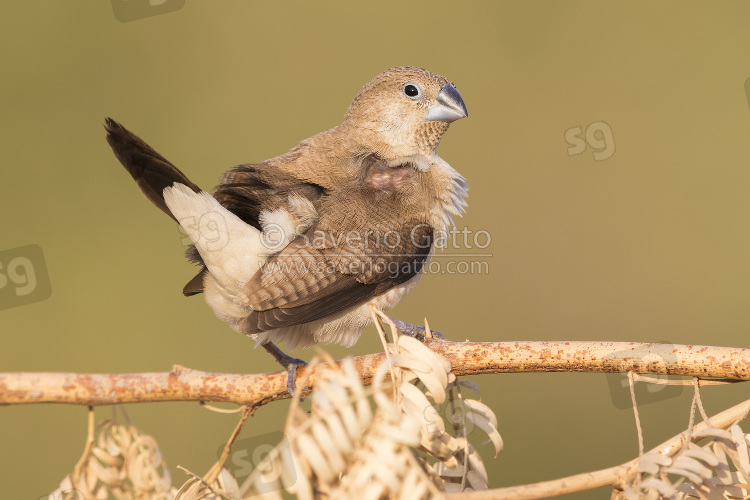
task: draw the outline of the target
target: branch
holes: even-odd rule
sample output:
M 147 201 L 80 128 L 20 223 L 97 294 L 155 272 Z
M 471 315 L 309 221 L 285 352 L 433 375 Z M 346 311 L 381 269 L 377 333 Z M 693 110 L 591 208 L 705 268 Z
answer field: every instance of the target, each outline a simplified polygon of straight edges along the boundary
M 624 464 L 605 469 L 538 483 L 482 491 L 446 494 L 446 500 L 534 500 L 578 492 L 604 486 L 612 486 L 619 487 L 638 465 L 639 457 Z M 707 422 L 702 422 L 693 427 L 671 438 L 654 448 L 649 452 L 657 452 L 666 456 L 672 456 L 682 449 L 684 442 L 691 435 L 708 427 L 724 429 L 748 417 L 750 413 L 750 399 L 711 417 Z
M 484 343 L 429 340 L 426 345 L 450 360 L 455 375 L 520 372 L 586 372 L 605 373 L 628 372 L 690 376 L 736 380 L 750 380 L 750 349 L 646 343 L 590 342 L 492 342 Z M 286 388 L 286 371 L 263 374 L 230 374 L 202 372 L 175 365 L 169 373 L 105 374 L 45 373 L 0 373 L 0 405 L 16 404 L 61 403 L 93 406 L 141 402 L 184 401 L 229 402 L 257 407 L 272 401 L 289 397 Z M 382 353 L 353 357 L 356 369 L 365 383 L 369 383 L 378 365 L 386 359 Z M 315 368 L 299 368 L 298 379 L 303 381 L 311 369 L 308 386 L 300 389 L 307 394 L 315 382 Z

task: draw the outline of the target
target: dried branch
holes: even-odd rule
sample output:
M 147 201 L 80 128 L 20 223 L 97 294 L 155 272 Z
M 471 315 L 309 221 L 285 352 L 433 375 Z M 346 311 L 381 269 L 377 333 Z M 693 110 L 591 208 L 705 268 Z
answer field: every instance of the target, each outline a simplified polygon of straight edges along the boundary
M 628 476 L 632 474 L 638 465 L 638 457 L 624 464 L 605 469 L 538 483 L 481 491 L 450 494 L 445 495 L 447 500 L 532 500 L 573 493 L 609 485 L 618 488 L 622 486 Z M 711 427 L 719 429 L 724 429 L 750 416 L 750 400 L 747 400 L 718 414 L 673 437 L 652 449 L 649 453 L 659 453 L 665 456 L 672 456 L 681 450 L 691 434 Z
M 509 372 L 590 372 L 603 373 L 628 372 L 677 375 L 734 380 L 750 380 L 750 349 L 646 343 L 588 342 L 454 342 L 428 339 L 427 346 L 450 360 L 455 375 Z M 16 404 L 61 403 L 95 406 L 123 403 L 169 401 L 192 401 L 229 402 L 257 407 L 272 401 L 289 397 L 286 388 L 286 371 L 263 374 L 228 374 L 203 372 L 175 365 L 169 373 L 105 374 L 45 373 L 0 373 L 0 405 Z M 364 383 L 369 383 L 378 366 L 385 358 L 384 353 L 355 357 L 354 364 Z M 315 368 L 302 367 L 298 373 L 300 378 L 308 377 L 307 387 L 300 389 L 307 394 L 315 381 Z

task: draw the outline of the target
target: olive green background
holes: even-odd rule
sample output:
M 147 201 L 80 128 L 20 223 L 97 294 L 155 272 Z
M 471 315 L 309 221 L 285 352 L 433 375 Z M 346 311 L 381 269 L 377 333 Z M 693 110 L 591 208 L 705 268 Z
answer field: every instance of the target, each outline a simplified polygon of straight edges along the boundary
M 470 187 L 469 210 L 458 226 L 491 233 L 490 257 L 460 259 L 488 262 L 489 273 L 428 275 L 392 314 L 417 324 L 427 315 L 432 327 L 459 341 L 554 340 L 661 341 L 745 347 L 750 327 L 750 117 L 744 83 L 750 75 L 750 6 L 745 2 L 303 2 L 187 1 L 181 10 L 125 23 L 117 21 L 109 2 L 29 2 L 0 5 L 0 252 L 35 243 L 43 249 L 52 291 L 49 299 L 0 311 L 0 371 L 165 372 L 175 363 L 202 370 L 236 373 L 277 370 L 270 357 L 214 317 L 200 297 L 184 298 L 179 291 L 195 270 L 182 258 L 181 236 L 175 224 L 146 201 L 107 147 L 102 126 L 105 115 L 122 121 L 207 190 L 234 164 L 261 160 L 283 153 L 302 139 L 339 123 L 351 99 L 368 79 L 392 66 L 417 64 L 454 81 L 469 108 L 470 118 L 452 124 L 438 153 L 466 177 Z M 516 374 L 473 377 L 497 415 L 506 449 L 494 460 L 488 444 L 482 448 L 493 488 L 538 481 L 615 465 L 638 454 L 632 411 L 615 407 L 606 374 Z M 34 499 L 54 489 L 80 457 L 86 432 L 86 408 L 48 405 L 0 408 L 0 498 Z M 236 423 L 236 416 L 211 413 L 193 403 L 128 405 L 131 421 L 158 440 L 178 486 L 186 479 L 177 464 L 203 474 Z M 684 429 L 688 421 L 690 390 L 640 407 L 647 448 Z M 595 161 L 592 149 L 569 157 L 566 130 L 600 121 L 611 126 L 616 152 L 610 159 Z M 287 401 L 261 408 L 242 434 L 251 443 L 281 429 Z M 747 398 L 746 386 L 710 387 L 702 391 L 709 414 Z M 326 347 L 336 358 L 381 350 L 373 329 L 352 350 Z M 606 487 L 570 498 L 609 498 Z M 96 409 L 98 419 L 111 417 L 110 407 Z M 314 351 L 294 351 L 308 360 Z

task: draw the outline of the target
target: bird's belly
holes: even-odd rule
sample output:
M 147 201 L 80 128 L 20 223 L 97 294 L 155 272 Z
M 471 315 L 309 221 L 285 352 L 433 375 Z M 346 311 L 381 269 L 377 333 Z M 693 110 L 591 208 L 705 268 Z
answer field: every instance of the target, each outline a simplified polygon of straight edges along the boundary
M 237 330 L 239 322 L 253 310 L 251 308 L 240 305 L 237 300 L 238 288 L 223 286 L 209 271 L 204 278 L 204 295 L 206 302 L 212 309 L 218 318 L 230 324 L 233 329 Z

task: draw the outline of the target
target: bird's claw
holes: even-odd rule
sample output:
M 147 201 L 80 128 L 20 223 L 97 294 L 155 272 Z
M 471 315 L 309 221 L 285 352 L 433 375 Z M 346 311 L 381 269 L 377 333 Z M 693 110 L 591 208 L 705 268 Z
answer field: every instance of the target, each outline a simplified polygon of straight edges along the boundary
M 293 358 L 289 357 L 289 362 L 286 367 L 287 373 L 287 389 L 289 393 L 292 398 L 295 394 L 297 374 L 297 369 L 306 365 L 309 364 L 302 360 L 297 358 Z
M 288 355 L 282 351 L 274 344 L 270 342 L 262 345 L 266 350 L 273 355 L 276 360 L 287 372 L 287 389 L 291 397 L 294 396 L 295 392 L 297 375 L 297 369 L 304 366 L 307 366 L 308 363 L 300 359 Z

